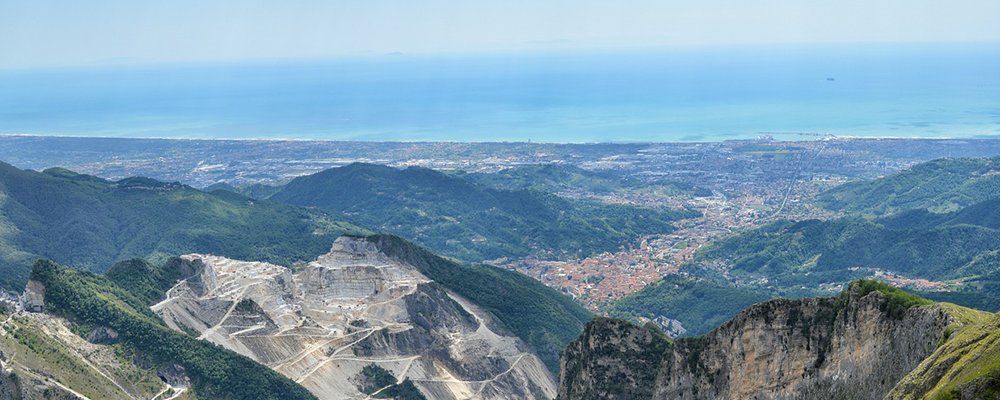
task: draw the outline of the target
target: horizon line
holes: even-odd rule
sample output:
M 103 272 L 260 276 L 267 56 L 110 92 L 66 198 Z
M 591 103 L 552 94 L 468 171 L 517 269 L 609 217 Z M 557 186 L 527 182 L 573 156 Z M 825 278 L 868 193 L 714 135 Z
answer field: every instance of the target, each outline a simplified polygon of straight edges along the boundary
M 524 57 L 618 53 L 624 54 L 635 53 L 652 54 L 676 51 L 713 51 L 768 48 L 807 48 L 811 47 L 846 48 L 882 47 L 887 46 L 914 47 L 924 46 L 950 49 L 954 46 L 964 46 L 985 47 L 1000 46 L 1000 40 L 942 40 L 888 41 L 861 42 L 841 41 L 809 42 L 762 42 L 687 44 L 671 44 L 619 46 L 559 47 L 544 49 L 531 48 L 509 49 L 495 49 L 487 51 L 467 50 L 406 52 L 402 51 L 374 52 L 359 52 L 338 54 L 303 56 L 172 59 L 165 60 L 139 57 L 118 57 L 97 59 L 86 62 L 13 66 L 0 66 L 0 73 L 106 68 L 210 66 L 249 64 L 265 64 L 370 61 L 375 60 L 390 60 L 406 58 L 417 59 L 463 57 Z
M 360 143 L 456 144 L 528 144 L 551 145 L 645 145 L 668 144 L 701 144 L 746 141 L 798 142 L 815 141 L 854 140 L 948 141 L 953 140 L 1000 140 L 1000 135 L 954 136 L 880 136 L 840 135 L 806 132 L 757 132 L 756 138 L 736 138 L 717 140 L 683 141 L 615 141 L 569 142 L 539 141 L 530 140 L 524 141 L 471 141 L 449 140 L 387 140 L 288 138 L 273 137 L 269 138 L 233 138 L 223 137 L 201 138 L 163 137 L 130 137 L 89 135 L 0 133 L 0 139 L 8 138 L 97 139 L 164 141 L 247 142 L 293 142 Z M 774 136 L 799 136 L 801 140 L 775 138 Z

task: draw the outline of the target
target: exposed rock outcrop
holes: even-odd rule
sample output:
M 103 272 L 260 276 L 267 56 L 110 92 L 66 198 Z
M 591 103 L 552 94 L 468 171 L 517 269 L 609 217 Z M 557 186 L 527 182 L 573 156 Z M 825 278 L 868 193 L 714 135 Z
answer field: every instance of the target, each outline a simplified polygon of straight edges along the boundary
M 672 343 L 650 331 L 624 322 L 604 319 L 592 322 L 581 337 L 563 352 L 559 397 L 567 399 L 881 399 L 905 376 L 936 350 L 948 326 L 960 322 L 941 305 L 900 306 L 897 299 L 878 291 L 864 292 L 854 285 L 838 298 L 769 301 L 751 307 L 704 337 L 678 339 Z
M 429 399 L 483 398 L 495 399 L 554 398 L 556 386 L 550 372 L 522 341 L 501 327 L 491 314 L 426 278 L 415 267 L 386 256 L 375 244 L 362 238 L 339 237 L 329 253 L 294 271 L 267 263 L 239 261 L 208 255 L 190 255 L 183 257 L 202 265 L 199 272 L 170 289 L 165 300 L 151 308 L 170 326 L 224 346 L 264 364 L 298 382 L 322 399 L 365 398 L 355 379 L 364 367 L 374 364 L 390 373 L 401 384 L 406 378 Z

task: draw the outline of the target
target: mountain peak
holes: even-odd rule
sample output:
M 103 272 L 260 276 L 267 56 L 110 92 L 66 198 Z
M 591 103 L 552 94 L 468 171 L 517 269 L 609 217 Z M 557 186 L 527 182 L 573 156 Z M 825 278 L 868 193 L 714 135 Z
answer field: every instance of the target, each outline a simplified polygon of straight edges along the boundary
M 750 307 L 728 322 L 704 336 L 681 338 L 672 343 L 649 333 L 648 329 L 621 322 L 596 321 L 588 325 L 583 336 L 571 344 L 563 354 L 559 398 L 603 398 L 621 395 L 631 398 L 882 398 L 899 381 L 935 351 L 939 342 L 947 339 L 945 330 L 959 319 L 942 307 L 920 307 L 934 303 L 878 282 L 855 281 L 837 297 L 790 300 L 771 300 Z

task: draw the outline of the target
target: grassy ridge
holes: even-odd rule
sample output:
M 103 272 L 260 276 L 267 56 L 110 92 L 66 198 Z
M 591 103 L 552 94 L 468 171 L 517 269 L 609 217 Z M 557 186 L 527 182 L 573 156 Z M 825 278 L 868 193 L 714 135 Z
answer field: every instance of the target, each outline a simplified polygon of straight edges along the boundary
M 840 294 L 837 302 L 842 303 L 847 301 L 847 293 L 852 292 L 860 298 L 876 291 L 880 292 L 886 299 L 882 311 L 892 318 L 901 319 L 907 310 L 913 307 L 933 304 L 933 302 L 917 295 L 900 289 L 879 281 L 863 279 L 851 282 L 848 289 Z
M 190 337 L 167 328 L 146 306 L 145 298 L 119 286 L 108 279 L 85 272 L 63 267 L 50 261 L 37 261 L 32 270 L 31 277 L 46 287 L 46 305 L 51 313 L 65 317 L 85 330 L 90 327 L 105 326 L 115 330 L 124 344 L 159 365 L 180 364 L 191 381 L 198 398 L 228 399 L 315 399 L 313 395 L 292 381 L 250 359 L 207 342 Z
M 991 399 L 1000 398 L 1000 328 L 1000 316 L 945 303 L 938 304 L 946 312 L 954 317 L 955 322 L 946 328 L 945 335 L 935 352 L 897 384 L 886 399 L 928 399 L 939 400 L 962 399 Z

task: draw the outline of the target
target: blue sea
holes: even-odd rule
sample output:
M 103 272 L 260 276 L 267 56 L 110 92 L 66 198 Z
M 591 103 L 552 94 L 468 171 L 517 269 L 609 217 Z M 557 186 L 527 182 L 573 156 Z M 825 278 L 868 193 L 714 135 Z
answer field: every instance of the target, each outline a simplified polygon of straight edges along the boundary
M 0 71 L 0 133 L 124 137 L 333 139 L 340 140 L 620 142 L 651 141 L 707 141 L 755 137 L 765 132 L 793 138 L 799 133 L 856 136 L 929 137 L 1000 136 L 1000 44 L 919 45 L 911 44 L 680 48 L 615 51 L 428 56 L 399 54 L 320 60 L 234 62 L 211 64 L 118 65 Z

